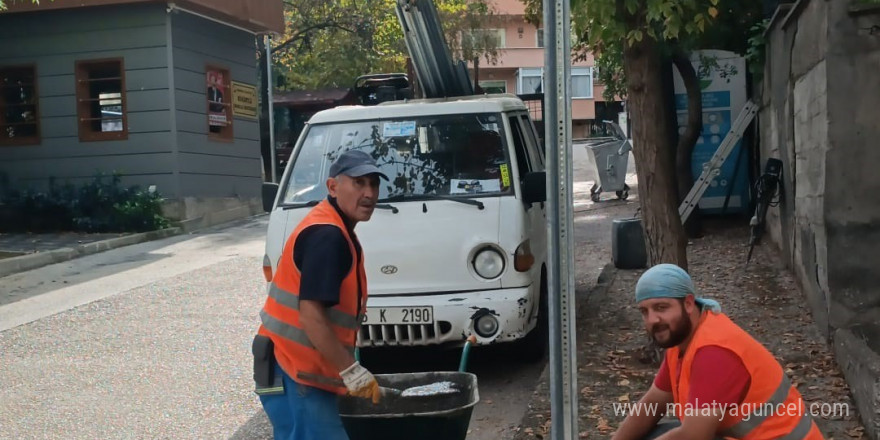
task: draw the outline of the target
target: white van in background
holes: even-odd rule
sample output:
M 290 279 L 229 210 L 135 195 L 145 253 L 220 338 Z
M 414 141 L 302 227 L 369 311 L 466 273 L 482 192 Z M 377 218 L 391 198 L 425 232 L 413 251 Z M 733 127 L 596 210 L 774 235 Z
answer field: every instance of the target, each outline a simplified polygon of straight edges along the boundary
M 461 345 L 473 334 L 481 345 L 517 341 L 524 346 L 516 352 L 519 357 L 537 359 L 543 357 L 547 344 L 547 301 L 544 149 L 524 104 L 518 97 L 506 94 L 388 102 L 369 107 L 357 106 L 339 107 L 314 114 L 301 135 L 279 185 L 264 184 L 264 206 L 271 213 L 267 237 L 264 273 L 271 280 L 285 241 L 311 207 L 328 196 L 325 183 L 331 162 L 347 149 L 359 149 L 370 154 L 391 181 L 380 181 L 380 201 L 370 221 L 359 223 L 355 231 L 364 249 L 369 295 L 366 316 L 357 340 L 360 347 L 387 346 Z

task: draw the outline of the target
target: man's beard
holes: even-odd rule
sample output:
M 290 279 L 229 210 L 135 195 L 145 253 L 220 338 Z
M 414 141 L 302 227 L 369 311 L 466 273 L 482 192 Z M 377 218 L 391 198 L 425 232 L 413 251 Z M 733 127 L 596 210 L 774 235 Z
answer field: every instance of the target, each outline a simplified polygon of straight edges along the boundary
M 681 314 L 679 318 L 676 322 L 670 324 L 658 324 L 652 327 L 651 332 L 652 339 L 656 345 L 662 348 L 670 348 L 678 345 L 685 341 L 690 334 L 692 329 L 692 324 L 682 305 L 681 308 Z M 665 330 L 669 330 L 669 337 L 664 341 L 658 340 L 656 334 Z

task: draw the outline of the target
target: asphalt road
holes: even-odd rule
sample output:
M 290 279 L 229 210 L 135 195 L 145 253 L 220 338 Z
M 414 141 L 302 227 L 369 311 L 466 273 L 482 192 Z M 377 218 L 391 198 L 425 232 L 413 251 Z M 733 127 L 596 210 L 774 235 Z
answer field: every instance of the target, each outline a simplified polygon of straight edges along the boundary
M 112 250 L 0 279 L 0 420 L 0 439 L 61 438 L 200 438 L 270 439 L 272 431 L 252 390 L 250 344 L 264 297 L 261 267 L 267 218 L 263 217 L 228 227 Z M 469 439 L 498 439 L 518 424 L 544 364 L 518 362 L 512 354 L 497 350 L 474 350 L 469 369 L 478 375 L 481 401 L 473 414 Z M 456 370 L 461 352 L 432 353 L 396 351 L 364 352 L 364 360 L 375 372 Z

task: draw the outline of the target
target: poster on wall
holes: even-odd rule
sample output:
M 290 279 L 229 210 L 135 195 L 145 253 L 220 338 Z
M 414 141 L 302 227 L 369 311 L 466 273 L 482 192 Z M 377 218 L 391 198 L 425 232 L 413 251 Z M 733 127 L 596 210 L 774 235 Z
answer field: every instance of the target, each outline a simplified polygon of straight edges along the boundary
M 228 125 L 226 106 L 224 104 L 224 96 L 226 96 L 226 78 L 224 78 L 224 72 L 209 69 L 206 74 L 207 86 L 208 112 L 209 126 L 222 127 Z
M 746 104 L 746 67 L 744 58 L 732 52 L 715 50 L 703 50 L 692 53 L 691 61 L 697 73 L 702 94 L 702 130 L 693 151 L 691 165 L 693 176 L 695 180 L 702 174 L 704 165 L 709 162 L 731 129 L 732 124 Z M 721 167 L 720 173 L 710 182 L 710 186 L 703 195 L 698 205 L 700 210 L 706 213 L 714 214 L 743 212 L 749 206 L 749 183 L 748 154 L 739 140 Z M 687 122 L 687 96 L 684 84 L 677 70 L 673 69 L 674 74 L 675 100 L 679 134 L 684 132 Z

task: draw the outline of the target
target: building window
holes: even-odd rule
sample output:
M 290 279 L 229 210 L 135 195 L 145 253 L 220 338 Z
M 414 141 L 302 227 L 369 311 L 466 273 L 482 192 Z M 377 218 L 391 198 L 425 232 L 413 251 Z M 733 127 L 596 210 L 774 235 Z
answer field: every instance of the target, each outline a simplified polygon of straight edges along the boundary
M 520 68 L 518 74 L 518 82 L 517 89 L 519 94 L 524 94 L 543 93 L 543 81 L 542 68 Z
M 213 66 L 206 67 L 207 107 L 209 137 L 214 139 L 223 140 L 233 140 L 233 125 L 231 112 L 230 95 L 230 85 L 229 70 Z
M 536 47 L 540 48 L 544 48 L 544 28 L 538 28 L 536 35 Z M 572 28 L 571 33 L 570 46 L 573 48 L 580 43 L 580 39 Z
M 490 47 L 493 46 L 497 48 L 506 48 L 506 34 L 505 29 L 473 29 L 469 31 L 464 31 L 461 33 L 463 46 L 474 48 Z
M 18 145 L 39 143 L 40 139 L 39 129 L 38 100 L 36 85 L 36 72 L 34 66 L 17 66 L 15 67 L 0 67 L 0 145 Z
M 571 78 L 572 98 L 586 98 L 588 99 L 593 97 L 593 90 L 592 73 L 590 67 L 571 67 Z
M 122 59 L 77 61 L 75 71 L 76 81 L 77 111 L 79 122 L 79 136 L 81 141 L 94 141 L 127 139 L 128 129 L 127 122 L 124 68 Z
M 486 81 L 479 81 L 479 85 L 482 89 L 484 93 L 490 94 L 507 93 L 507 82 L 503 80 L 488 80 Z

